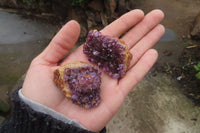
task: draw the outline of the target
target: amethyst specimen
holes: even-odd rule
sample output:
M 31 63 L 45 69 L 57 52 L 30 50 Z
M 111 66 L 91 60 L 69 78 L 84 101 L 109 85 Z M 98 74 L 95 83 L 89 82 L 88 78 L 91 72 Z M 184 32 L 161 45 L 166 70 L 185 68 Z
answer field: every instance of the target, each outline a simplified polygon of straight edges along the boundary
M 54 72 L 54 81 L 59 88 L 61 88 L 67 98 L 71 100 L 73 103 L 78 105 L 84 108 L 90 108 L 95 107 L 100 104 L 101 99 L 100 94 L 101 76 L 101 72 L 95 67 L 86 63 L 78 62 L 74 62 L 76 63 L 71 63 L 64 65 L 66 66 L 61 67 Z
M 132 56 L 129 52 L 126 44 L 117 38 L 113 38 L 106 36 L 104 36 L 99 32 L 95 30 L 90 30 L 92 31 L 89 31 L 86 41 L 83 47 L 83 52 L 87 55 L 89 59 L 88 60 L 93 63 L 97 65 L 98 65 L 98 67 L 104 71 L 109 75 L 116 79 L 120 78 L 124 76 L 130 63 Z
M 97 71 L 99 70 L 89 65 L 87 65 L 77 68 L 66 68 L 65 70 L 64 81 L 68 84 L 69 88 L 71 91 L 71 98 L 72 102 L 81 106 L 86 106 L 84 107 L 89 108 L 97 106 L 100 102 L 100 91 L 101 77 L 100 79 L 101 72 Z

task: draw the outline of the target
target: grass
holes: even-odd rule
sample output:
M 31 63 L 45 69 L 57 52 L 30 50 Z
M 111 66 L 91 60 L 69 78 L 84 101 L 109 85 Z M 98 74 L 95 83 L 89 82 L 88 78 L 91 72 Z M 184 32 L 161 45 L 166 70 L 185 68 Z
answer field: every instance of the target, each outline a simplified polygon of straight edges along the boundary
M 198 64 L 193 66 L 194 68 L 197 72 L 195 75 L 196 78 L 199 79 L 200 79 L 200 61 L 197 63 Z

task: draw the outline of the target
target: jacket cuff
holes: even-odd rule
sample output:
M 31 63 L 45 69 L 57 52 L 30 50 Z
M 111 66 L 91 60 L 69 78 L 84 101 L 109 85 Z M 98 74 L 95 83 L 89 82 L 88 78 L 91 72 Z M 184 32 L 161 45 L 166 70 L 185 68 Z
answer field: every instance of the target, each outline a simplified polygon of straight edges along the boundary
M 19 97 L 22 101 L 28 105 L 35 111 L 43 113 L 51 116 L 56 119 L 61 121 L 67 124 L 70 124 L 83 129 L 88 130 L 85 128 L 80 124 L 79 123 L 77 120 L 72 120 L 68 118 L 60 113 L 59 113 L 48 107 L 41 104 L 30 99 L 26 97 L 22 94 L 21 90 L 21 88 L 18 92 Z
M 28 105 L 20 99 L 18 94 L 18 90 L 14 92 L 11 99 L 14 104 L 13 110 L 12 113 L 12 117 L 7 121 L 0 126 L 0 132 L 3 133 L 58 133 L 56 132 L 63 133 L 94 133 L 90 131 L 89 131 L 79 127 L 72 125 L 74 124 L 69 124 L 62 121 L 58 119 L 56 119 L 50 115 L 46 114 L 43 112 L 39 112 L 34 110 Z

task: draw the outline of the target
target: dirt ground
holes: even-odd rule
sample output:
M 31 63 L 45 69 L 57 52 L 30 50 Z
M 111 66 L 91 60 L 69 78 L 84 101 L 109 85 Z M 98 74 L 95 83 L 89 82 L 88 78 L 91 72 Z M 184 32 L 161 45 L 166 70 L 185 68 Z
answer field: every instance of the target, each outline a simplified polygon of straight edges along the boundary
M 192 65 L 187 65 L 188 63 L 195 62 L 200 60 L 198 53 L 200 53 L 199 44 L 200 44 L 198 40 L 192 40 L 189 34 L 195 17 L 199 13 L 200 1 L 192 0 L 193 1 L 181 0 L 143 0 L 136 3 L 136 8 L 142 9 L 146 13 L 154 9 L 161 9 L 165 14 L 165 18 L 162 23 L 166 29 L 166 33 L 162 39 L 158 42 L 154 48 L 158 50 L 159 54 L 159 58 L 152 70 L 132 92 L 128 96 L 117 114 L 108 125 L 108 133 L 119 133 L 123 132 L 130 133 L 193 133 L 200 133 L 199 120 L 199 109 L 197 105 L 200 103 L 199 98 L 200 82 L 194 76 L 195 72 Z M 187 46 L 199 45 L 197 46 L 188 50 Z M 177 78 L 182 75 L 184 77 L 180 80 L 177 80 Z M 187 66 L 187 69 L 182 70 L 183 66 Z
M 200 1 L 198 0 L 189 0 L 191 1 L 185 0 L 143 0 L 137 3 L 136 8 L 142 9 L 146 13 L 154 9 L 160 9 L 165 13 L 165 17 L 163 22 L 162 23 L 165 27 L 173 30 L 179 36 L 177 37 L 182 37 L 183 35 L 187 36 L 189 34 L 190 30 L 191 27 L 194 20 L 194 19 L 199 12 L 200 11 L 199 6 L 200 8 Z
M 186 96 L 193 100 L 196 105 L 200 106 L 200 80 L 195 77 L 196 71 L 193 66 L 197 64 L 200 60 L 200 40 L 193 40 L 190 35 L 190 32 L 195 18 L 200 11 L 200 1 L 194 0 L 189 1 L 187 0 L 161 0 L 163 1 L 157 0 L 144 0 L 137 3 L 136 7 L 145 11 L 146 13 L 154 9 L 161 9 L 165 14 L 165 18 L 162 23 L 165 27 L 168 34 L 169 34 L 169 30 L 176 34 L 171 35 L 176 41 L 171 40 L 159 42 L 155 47 L 159 52 L 159 59 L 157 63 L 157 70 L 167 73 L 176 79 L 181 77 L 181 80 L 178 80 L 180 89 Z M 162 68 L 158 68 L 159 65 Z

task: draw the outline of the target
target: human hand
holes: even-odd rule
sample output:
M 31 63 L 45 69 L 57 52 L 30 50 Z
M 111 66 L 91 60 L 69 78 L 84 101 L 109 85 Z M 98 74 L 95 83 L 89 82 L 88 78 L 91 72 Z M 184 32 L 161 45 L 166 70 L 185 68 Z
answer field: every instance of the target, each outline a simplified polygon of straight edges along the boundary
M 60 59 L 70 51 L 76 42 L 80 33 L 80 29 L 79 24 L 75 21 L 71 21 L 66 24 L 58 33 L 52 40 L 46 49 L 38 56 L 33 60 L 30 66 L 25 79 L 22 90 L 23 95 L 37 102 L 49 107 L 58 112 L 66 116 L 71 119 L 75 119 L 79 121 L 79 123 L 89 130 L 97 132 L 101 130 L 109 121 L 114 115 L 120 107 L 128 93 L 137 85 L 146 74 L 155 62 L 157 58 L 158 54 L 155 50 L 151 49 L 164 33 L 164 27 L 158 23 L 163 19 L 164 15 L 160 10 L 155 10 L 149 13 L 145 16 L 141 10 L 132 10 L 121 17 L 106 27 L 101 31 L 103 35 L 107 35 L 115 37 L 120 37 L 124 33 L 125 33 L 121 38 L 128 46 L 133 56 L 131 61 L 130 66 L 125 76 L 119 80 L 112 78 L 104 73 L 102 75 L 101 96 L 102 100 L 99 106 L 91 109 L 84 109 L 74 104 L 65 97 L 62 93 L 60 89 L 56 87 L 53 81 L 53 71 L 59 67 L 69 62 L 78 61 L 88 62 L 88 59 L 84 53 L 83 55 L 83 46 L 81 46 L 71 53 L 64 59 L 59 63 Z

